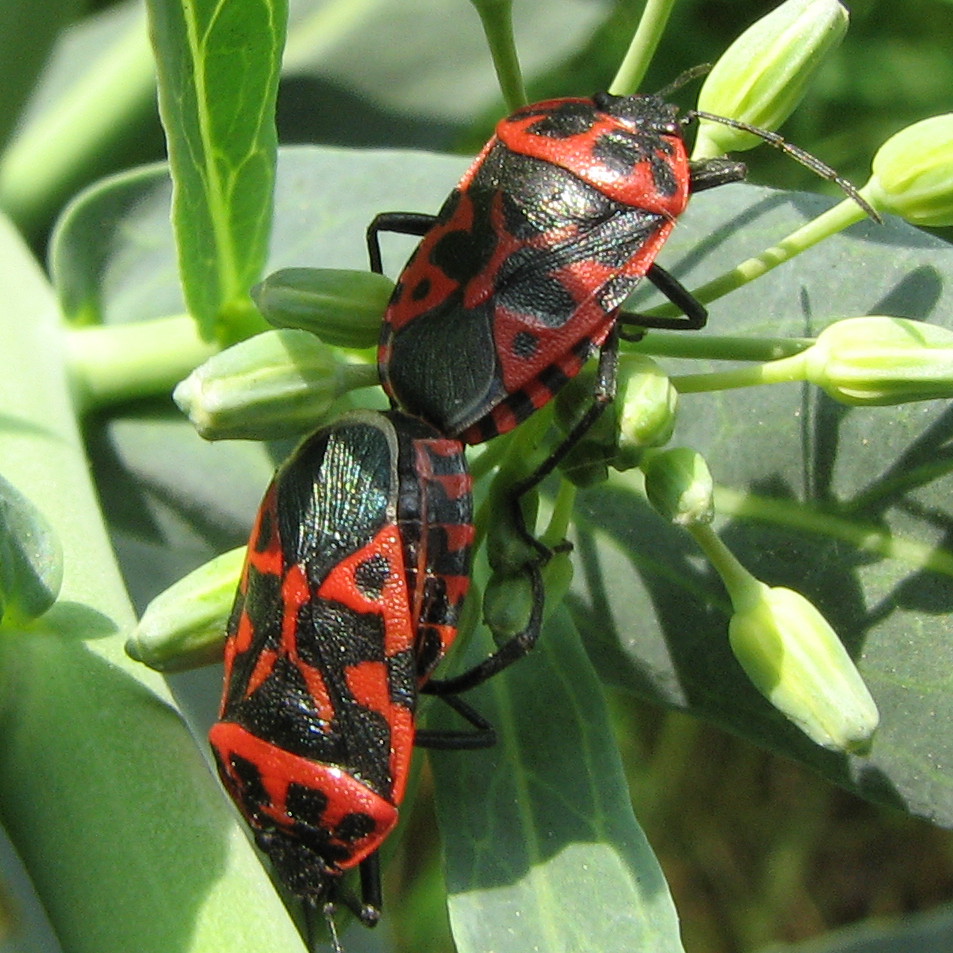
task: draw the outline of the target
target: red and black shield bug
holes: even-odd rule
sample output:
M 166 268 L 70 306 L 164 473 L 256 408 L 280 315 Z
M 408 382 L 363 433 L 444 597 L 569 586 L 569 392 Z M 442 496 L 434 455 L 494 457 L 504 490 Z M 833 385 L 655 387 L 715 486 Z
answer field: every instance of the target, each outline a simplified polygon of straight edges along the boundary
M 370 224 L 367 236 L 371 269 L 382 271 L 379 232 L 390 231 L 422 236 L 422 240 L 400 275 L 385 315 L 378 356 L 382 384 L 395 404 L 468 443 L 478 443 L 508 431 L 546 403 L 577 372 L 597 347 L 615 348 L 615 327 L 698 329 L 708 320 L 705 307 L 654 261 L 692 194 L 745 178 L 745 165 L 725 159 L 689 160 L 683 134 L 684 125 L 700 117 L 754 133 L 840 186 L 872 216 L 876 215 L 854 188 L 823 163 L 776 135 L 724 117 L 692 110 L 682 120 L 663 96 L 700 72 L 694 69 L 659 94 L 558 99 L 525 106 L 499 122 L 492 137 L 435 216 L 412 213 L 383 213 Z M 685 313 L 683 318 L 657 318 L 620 310 L 641 279 L 645 278 Z M 616 363 L 612 355 L 600 371 L 595 414 L 613 397 Z
M 775 135 L 740 122 L 693 110 L 679 120 L 678 109 L 663 96 L 700 71 L 690 71 L 660 94 L 558 99 L 527 105 L 504 119 L 436 216 L 413 213 L 382 213 L 368 227 L 367 242 L 372 271 L 382 271 L 379 234 L 389 230 L 423 238 L 399 276 L 384 318 L 378 361 L 382 385 L 394 404 L 469 444 L 507 432 L 546 403 L 577 373 L 595 349 L 602 349 L 592 404 L 541 466 L 511 488 L 511 503 L 519 532 L 544 562 L 549 554 L 524 527 L 518 500 L 540 483 L 565 457 L 615 395 L 619 327 L 697 329 L 706 324 L 707 310 L 675 279 L 654 262 L 693 193 L 744 179 L 745 165 L 724 158 L 690 162 L 683 134 L 684 125 L 700 117 L 752 132 L 838 184 L 875 219 L 876 214 L 851 185 L 823 163 Z M 621 306 L 644 277 L 685 314 L 680 319 L 626 313 Z
M 262 500 L 227 633 L 224 690 L 219 719 L 209 734 L 220 777 L 285 886 L 312 910 L 323 909 L 333 932 L 333 903 L 343 901 L 369 926 L 379 917 L 380 889 L 376 852 L 395 825 L 415 743 L 433 747 L 478 747 L 493 743 L 493 729 L 454 694 L 479 683 L 523 653 L 506 646 L 479 667 L 442 683 L 428 678 L 455 638 L 458 613 L 469 584 L 470 553 L 473 536 L 471 486 L 461 443 L 404 414 L 355 411 L 305 440 L 277 473 Z M 419 691 L 441 695 L 476 728 L 476 732 L 416 733 L 414 717 Z M 360 866 L 362 902 L 339 887 L 342 874 Z
M 509 430 L 544 404 L 579 370 L 595 348 L 602 346 L 619 320 L 645 327 L 697 328 L 705 323 L 707 311 L 654 261 L 692 193 L 742 179 L 746 169 L 739 163 L 719 159 L 690 163 L 676 106 L 655 95 L 621 97 L 598 93 L 595 97 L 552 100 L 526 106 L 500 121 L 494 134 L 436 216 L 389 212 L 377 217 L 367 231 L 372 270 L 382 270 L 378 236 L 381 230 L 423 235 L 422 241 L 401 274 L 386 313 L 379 352 L 382 385 L 397 404 L 465 442 L 476 443 Z M 644 276 L 685 311 L 685 318 L 655 319 L 622 313 L 621 306 Z

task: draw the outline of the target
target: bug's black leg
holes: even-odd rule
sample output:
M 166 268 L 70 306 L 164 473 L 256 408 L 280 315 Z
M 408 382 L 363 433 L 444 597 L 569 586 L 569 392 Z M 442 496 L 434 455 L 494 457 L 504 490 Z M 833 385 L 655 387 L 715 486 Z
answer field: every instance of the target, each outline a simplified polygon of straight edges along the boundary
M 415 735 L 415 745 L 429 749 L 444 750 L 471 750 L 492 747 L 496 742 L 496 734 L 491 724 L 472 707 L 454 694 L 450 694 L 439 691 L 428 692 L 429 683 L 423 687 L 422 692 L 436 695 L 457 712 L 477 730 L 470 731 L 419 730 Z
M 424 692 L 444 697 L 466 691 L 484 682 L 527 654 L 537 642 L 541 629 L 545 595 L 540 568 L 553 556 L 553 550 L 541 543 L 527 528 L 521 504 L 523 496 L 537 487 L 558 465 L 592 426 L 606 407 L 615 398 L 618 358 L 618 335 L 614 329 L 601 349 L 593 403 L 546 460 L 528 476 L 514 485 L 507 494 L 513 525 L 523 541 L 538 554 L 521 568 L 530 582 L 532 593 L 530 618 L 524 628 L 483 661 L 460 675 L 447 679 L 431 679 L 424 688 Z
M 545 460 L 528 476 L 514 485 L 510 492 L 510 504 L 512 508 L 512 517 L 522 538 L 539 553 L 544 563 L 551 555 L 550 550 L 537 540 L 526 527 L 521 504 L 522 498 L 542 483 L 555 469 L 592 427 L 610 403 L 615 399 L 617 386 L 619 332 L 614 328 L 601 349 L 595 385 L 590 406 L 562 441 Z
M 423 236 L 435 224 L 436 216 L 428 214 L 407 212 L 390 212 L 378 214 L 368 226 L 366 237 L 371 271 L 378 273 L 383 273 L 382 259 L 379 240 L 379 232 L 390 232 L 415 236 Z
M 376 851 L 360 863 L 359 869 L 361 884 L 361 907 L 354 912 L 364 926 L 372 927 L 376 925 L 380 918 L 382 906 L 381 872 L 379 852 Z
M 660 317 L 620 311 L 618 317 L 619 324 L 634 326 L 639 329 L 699 330 L 706 325 L 708 314 L 707 309 L 681 283 L 665 270 L 653 263 L 644 276 L 670 301 L 684 312 L 683 316 L 671 318 Z M 626 339 L 637 340 L 643 335 L 638 331 Z
M 723 158 L 712 158 L 707 160 L 693 161 L 690 165 L 690 192 L 693 194 L 723 185 L 743 181 L 747 173 L 747 167 L 740 162 Z
M 334 878 L 324 901 L 320 906 L 320 911 L 327 925 L 334 953 L 343 953 L 334 918 L 336 907 L 340 905 L 346 906 L 365 927 L 375 927 L 380 920 L 382 905 L 381 873 L 379 853 L 376 851 L 360 863 L 359 870 L 361 885 L 361 895 L 359 900 L 352 890 L 338 878 Z M 309 949 L 314 949 L 314 917 L 319 911 L 318 902 L 306 900 L 305 909 Z
M 530 617 L 525 627 L 484 660 L 461 674 L 447 679 L 431 679 L 424 687 L 422 691 L 445 699 L 462 714 L 467 717 L 448 697 L 474 688 L 500 672 L 524 656 L 533 648 L 540 634 L 544 601 L 544 591 L 539 567 L 545 560 L 541 559 L 536 562 L 528 564 L 525 568 L 532 590 L 532 601 Z M 546 559 L 552 554 L 546 549 Z

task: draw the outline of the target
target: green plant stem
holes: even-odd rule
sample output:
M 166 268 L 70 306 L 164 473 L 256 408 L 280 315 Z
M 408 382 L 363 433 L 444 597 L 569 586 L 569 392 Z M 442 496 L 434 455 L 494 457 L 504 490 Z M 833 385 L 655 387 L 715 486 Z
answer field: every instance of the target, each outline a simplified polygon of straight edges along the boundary
M 717 299 L 758 278 L 824 239 L 863 219 L 866 213 L 852 200 L 846 199 L 840 203 L 793 232 L 780 242 L 722 275 L 691 292 L 698 301 L 704 304 Z M 646 312 L 653 316 L 673 317 L 681 313 L 675 305 L 667 304 Z
M 503 437 L 480 445 L 480 452 L 469 463 L 469 468 L 474 481 L 477 482 L 494 468 L 499 465 L 505 456 L 510 437 L 508 434 Z
M 634 35 L 623 61 L 609 87 L 609 92 L 616 95 L 630 95 L 638 89 L 660 40 L 676 0 L 647 0 L 639 25 Z
M 790 527 L 800 532 L 843 541 L 860 552 L 871 554 L 880 558 L 894 559 L 920 570 L 953 577 L 953 556 L 931 544 L 895 534 L 879 525 L 860 522 L 855 517 L 846 518 L 812 507 L 803 501 L 771 499 L 749 493 L 740 493 L 725 487 L 715 487 L 715 510 L 722 516 L 762 522 L 770 525 Z
M 134 617 L 99 508 L 69 394 L 63 342 L 54 293 L 11 225 L 0 219 L 0 277 L 7 296 L 0 317 L 0 346 L 6 362 L 0 389 L 0 431 L 3 437 L 3 474 L 16 486 L 29 487 L 30 497 L 51 524 L 64 548 L 64 576 L 60 599 L 48 613 L 26 628 L 0 628 L 0 819 L 22 859 L 64 950 L 74 953 L 257 953 L 302 950 L 300 939 L 159 675 L 127 658 L 122 648 Z
M 111 143 L 127 133 L 153 105 L 155 83 L 153 62 L 143 15 L 136 15 L 114 43 L 99 52 L 96 58 L 54 106 L 44 111 L 40 118 L 26 126 L 10 145 L 0 161 L 0 206 L 18 225 L 25 234 L 36 235 L 62 201 L 102 163 L 102 155 L 109 155 Z
M 687 334 L 681 332 L 650 331 L 640 341 L 625 345 L 627 351 L 655 356 L 682 357 L 703 360 L 722 360 L 767 362 L 794 355 L 811 346 L 815 342 L 810 338 L 766 338 L 701 334 Z
M 513 33 L 511 0 L 472 0 L 479 14 L 493 60 L 494 66 L 507 108 L 511 112 L 526 104 L 528 100 L 520 66 Z
M 679 393 L 706 392 L 776 383 L 785 383 L 805 380 L 805 351 L 787 358 L 756 365 L 752 365 L 726 371 L 683 375 L 677 375 L 671 378 L 673 384 Z
M 201 363 L 218 350 L 216 346 L 201 339 L 195 322 L 188 314 L 149 321 L 118 325 L 86 327 L 67 331 L 68 364 L 74 401 L 81 414 L 133 399 L 171 394 L 173 387 Z
M 710 525 L 705 523 L 696 523 L 685 526 L 718 574 L 730 596 L 735 612 L 742 612 L 748 604 L 758 599 L 763 586 L 740 562 L 728 548 Z
M 545 531 L 539 539 L 544 545 L 552 547 L 557 545 L 565 539 L 572 519 L 577 492 L 576 486 L 568 480 L 561 478 L 551 517 Z

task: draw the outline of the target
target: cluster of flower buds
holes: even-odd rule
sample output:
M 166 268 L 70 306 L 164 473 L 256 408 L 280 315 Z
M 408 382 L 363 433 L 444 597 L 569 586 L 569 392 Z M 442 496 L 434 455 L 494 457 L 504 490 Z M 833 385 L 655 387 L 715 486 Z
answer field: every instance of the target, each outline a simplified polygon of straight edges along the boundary
M 269 439 L 308 432 L 329 416 L 336 401 L 355 388 L 374 386 L 377 382 L 376 368 L 366 361 L 346 361 L 335 348 L 364 348 L 376 342 L 380 327 L 380 317 L 393 286 L 389 280 L 373 273 L 314 269 L 290 269 L 272 275 L 253 292 L 263 314 L 278 330 L 262 332 L 213 356 L 177 386 L 172 397 L 205 439 Z

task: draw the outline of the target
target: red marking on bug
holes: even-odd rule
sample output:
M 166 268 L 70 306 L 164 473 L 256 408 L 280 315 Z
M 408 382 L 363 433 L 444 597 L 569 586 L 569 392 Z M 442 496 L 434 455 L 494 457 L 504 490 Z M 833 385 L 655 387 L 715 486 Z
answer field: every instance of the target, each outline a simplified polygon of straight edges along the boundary
M 320 825 L 333 833 L 350 815 L 363 814 L 372 820 L 372 829 L 363 836 L 345 841 L 331 836 L 329 840 L 337 843 L 346 854 L 335 863 L 341 871 L 353 868 L 377 849 L 396 824 L 398 813 L 395 806 L 339 767 L 312 761 L 289 752 L 259 738 L 235 723 L 219 722 L 212 727 L 209 736 L 238 804 L 245 803 L 241 777 L 231 769 L 231 758 L 236 755 L 257 767 L 267 798 L 259 806 L 260 814 L 269 818 L 281 827 L 290 828 L 304 820 L 312 827 Z M 291 785 L 322 792 L 328 799 L 322 817 L 305 819 L 292 816 L 288 809 L 288 790 Z M 261 827 L 261 822 L 249 817 L 250 824 Z

